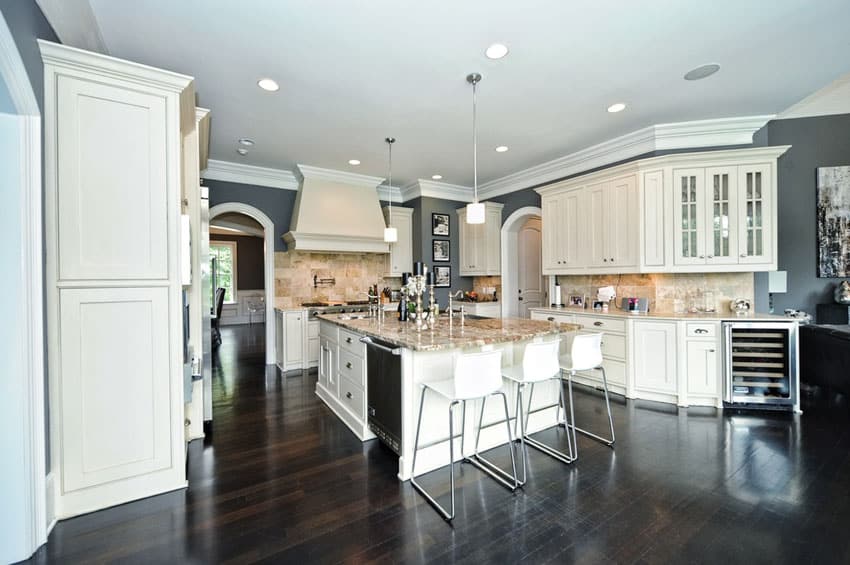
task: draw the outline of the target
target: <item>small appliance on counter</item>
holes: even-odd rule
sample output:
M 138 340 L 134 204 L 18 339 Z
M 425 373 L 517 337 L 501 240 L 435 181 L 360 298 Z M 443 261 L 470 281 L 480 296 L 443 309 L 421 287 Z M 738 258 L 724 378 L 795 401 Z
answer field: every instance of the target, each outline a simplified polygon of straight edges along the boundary
M 649 310 L 649 301 L 647 298 L 631 297 L 625 297 L 621 299 L 621 310 L 634 313 L 647 313 Z

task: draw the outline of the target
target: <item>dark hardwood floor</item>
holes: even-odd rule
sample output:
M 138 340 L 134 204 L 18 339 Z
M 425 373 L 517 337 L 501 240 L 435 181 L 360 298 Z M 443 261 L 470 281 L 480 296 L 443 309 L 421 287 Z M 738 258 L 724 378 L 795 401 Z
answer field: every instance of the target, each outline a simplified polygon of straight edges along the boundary
M 530 453 L 531 472 L 527 487 L 513 495 L 470 466 L 461 467 L 457 518 L 449 526 L 410 486 L 396 480 L 397 460 L 375 440 L 362 444 L 314 397 L 315 373 L 284 377 L 264 365 L 263 325 L 224 328 L 214 374 L 214 419 L 211 435 L 190 445 L 188 466 L 189 488 L 60 522 L 32 562 L 219 563 L 447 562 L 530 563 L 850 563 L 850 409 L 841 402 L 808 399 L 805 415 L 721 413 L 709 408 L 684 410 L 652 403 L 616 403 L 614 415 L 618 441 L 614 450 L 580 438 L 581 459 L 569 468 L 537 452 Z M 579 395 L 577 419 L 584 424 L 604 425 L 599 398 L 590 392 Z M 424 478 L 437 488 L 447 483 L 445 474 L 434 473 Z

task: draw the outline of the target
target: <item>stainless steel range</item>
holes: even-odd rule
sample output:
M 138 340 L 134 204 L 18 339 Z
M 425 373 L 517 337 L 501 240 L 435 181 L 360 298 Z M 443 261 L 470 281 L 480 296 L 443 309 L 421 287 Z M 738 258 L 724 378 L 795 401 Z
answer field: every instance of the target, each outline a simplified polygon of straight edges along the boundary
M 324 302 L 312 302 L 302 303 L 302 306 L 308 310 L 308 319 L 313 319 L 322 314 L 347 313 L 369 313 L 369 305 L 368 301 L 351 301 L 344 304 L 331 304 Z

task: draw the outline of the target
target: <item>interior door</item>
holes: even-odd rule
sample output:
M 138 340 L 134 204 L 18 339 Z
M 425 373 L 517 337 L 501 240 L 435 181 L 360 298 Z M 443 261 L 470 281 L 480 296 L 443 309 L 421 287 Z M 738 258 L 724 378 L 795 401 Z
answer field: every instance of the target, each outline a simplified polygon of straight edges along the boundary
M 529 318 L 529 308 L 543 306 L 542 252 L 541 248 L 542 238 L 541 222 L 540 218 L 531 218 L 519 229 L 517 246 L 518 252 L 518 306 L 517 310 L 519 317 Z

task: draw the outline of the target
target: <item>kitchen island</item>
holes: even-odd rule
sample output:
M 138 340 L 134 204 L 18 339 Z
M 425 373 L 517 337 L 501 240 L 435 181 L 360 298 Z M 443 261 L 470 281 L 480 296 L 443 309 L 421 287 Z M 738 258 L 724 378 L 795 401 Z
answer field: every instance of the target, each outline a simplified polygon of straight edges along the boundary
M 374 431 L 399 454 L 399 479 L 406 480 L 411 477 L 414 439 L 422 383 L 452 378 L 454 358 L 460 354 L 493 349 L 502 350 L 502 366 L 521 363 L 525 345 L 530 341 L 559 339 L 574 334 L 580 327 L 574 324 L 522 319 L 465 319 L 441 317 L 432 327 L 417 331 L 414 324 L 389 317 L 383 320 L 334 315 L 320 315 L 320 362 L 316 393 L 341 420 L 363 441 L 376 438 Z M 448 402 L 434 394 L 426 398 L 420 444 L 430 446 L 419 450 L 416 475 L 449 464 Z M 557 383 L 540 383 L 535 390 L 529 423 L 530 433 L 556 425 Z M 480 444 L 482 451 L 506 443 L 504 426 L 498 426 L 504 416 L 500 403 L 492 399 L 486 402 Z M 396 373 L 377 379 L 376 369 L 369 375 L 369 356 L 389 351 L 398 358 Z M 482 402 L 469 402 L 465 421 L 461 423 L 461 412 L 456 410 L 455 430 L 465 429 L 468 439 L 473 437 L 473 422 L 477 424 Z M 400 406 L 395 417 L 375 418 L 392 424 L 388 427 L 369 426 L 369 415 L 374 406 L 393 406 Z M 515 417 L 516 391 L 506 385 L 511 417 Z M 462 457 L 459 437 L 455 441 L 456 461 Z M 384 349 L 366 345 L 369 340 L 379 343 Z M 467 455 L 472 448 L 472 441 L 466 441 L 465 447 Z

